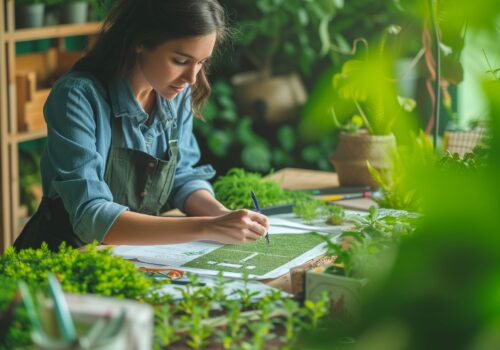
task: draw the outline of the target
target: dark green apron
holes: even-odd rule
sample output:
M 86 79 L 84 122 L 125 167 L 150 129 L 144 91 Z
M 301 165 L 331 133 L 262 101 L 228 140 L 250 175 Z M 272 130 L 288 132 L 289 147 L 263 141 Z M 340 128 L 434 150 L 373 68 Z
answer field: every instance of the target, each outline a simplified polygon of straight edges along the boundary
M 132 211 L 152 215 L 157 215 L 169 209 L 168 199 L 173 185 L 178 154 L 178 127 L 179 121 L 173 123 L 169 140 L 169 156 L 167 160 L 160 159 L 139 150 L 122 147 L 123 139 L 121 117 L 115 117 L 112 112 L 111 118 L 112 138 L 106 166 L 104 179 L 110 189 L 113 196 L 113 202 L 126 206 Z M 38 210 L 28 222 L 14 244 L 17 249 L 32 248 L 37 248 L 41 246 L 42 242 L 46 242 L 51 250 L 57 250 L 62 242 L 74 247 L 79 247 L 91 242 L 83 242 L 74 232 L 68 214 L 60 198 L 53 199 L 44 196 Z

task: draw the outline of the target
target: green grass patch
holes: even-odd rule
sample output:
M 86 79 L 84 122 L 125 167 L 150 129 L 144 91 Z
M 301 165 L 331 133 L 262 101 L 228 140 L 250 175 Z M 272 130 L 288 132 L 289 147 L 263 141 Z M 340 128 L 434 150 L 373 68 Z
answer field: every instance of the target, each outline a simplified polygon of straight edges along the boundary
M 263 275 L 285 264 L 325 241 L 321 237 L 313 233 L 306 234 L 278 234 L 270 236 L 270 245 L 264 239 L 241 245 L 226 245 L 187 263 L 183 266 L 189 267 L 229 272 L 247 273 L 258 275 Z

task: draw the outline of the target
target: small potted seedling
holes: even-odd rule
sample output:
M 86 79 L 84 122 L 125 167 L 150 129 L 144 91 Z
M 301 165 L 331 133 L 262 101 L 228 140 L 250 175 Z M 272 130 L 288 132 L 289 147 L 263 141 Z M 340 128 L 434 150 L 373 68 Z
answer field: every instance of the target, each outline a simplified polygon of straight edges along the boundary
M 45 7 L 45 2 L 42 0 L 16 0 L 15 5 L 15 14 L 16 28 L 32 28 L 41 27 L 44 25 Z
M 403 216 L 398 217 L 381 214 L 375 207 L 371 207 L 368 214 L 364 216 L 353 216 L 349 219 L 354 222 L 354 230 L 343 232 L 335 242 L 329 237 L 324 237 L 327 244 L 327 256 L 335 257 L 335 261 L 332 265 L 306 272 L 306 299 L 311 300 L 317 300 L 325 290 L 328 294 L 331 300 L 330 308 L 333 314 L 346 319 L 353 318 L 359 311 L 364 290 L 370 278 L 382 275 L 390 269 L 396 244 L 401 239 L 414 231 L 416 222 L 415 218 Z
M 334 225 L 340 225 L 344 223 L 347 219 L 344 209 L 342 207 L 320 200 L 316 200 L 308 199 L 307 201 L 303 201 L 296 204 L 293 209 L 294 215 L 302 219 L 309 224 L 313 223 L 313 222 L 318 219 L 324 220 L 327 224 Z
M 306 272 L 306 300 L 318 300 L 321 295 L 326 292 L 331 300 L 330 310 L 335 316 L 339 316 L 343 318 L 349 318 L 358 313 L 361 302 L 361 295 L 362 289 L 367 283 L 367 279 L 362 277 L 358 272 L 352 270 L 352 263 L 354 259 L 356 249 L 361 246 L 363 241 L 361 237 L 354 232 L 343 233 L 339 243 L 333 243 L 327 239 L 328 249 L 326 255 L 336 257 L 335 263 L 327 267 L 322 267 Z

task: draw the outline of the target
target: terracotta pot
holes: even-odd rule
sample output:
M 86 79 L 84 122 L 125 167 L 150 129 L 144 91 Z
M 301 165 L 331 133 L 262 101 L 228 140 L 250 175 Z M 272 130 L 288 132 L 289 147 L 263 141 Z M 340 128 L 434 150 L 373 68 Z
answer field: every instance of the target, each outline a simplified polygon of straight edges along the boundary
M 385 135 L 371 135 L 365 132 L 358 133 L 341 133 L 337 148 L 330 160 L 335 167 L 339 178 L 339 182 L 341 186 L 367 186 L 376 187 L 378 186 L 369 173 L 366 163 L 368 160 L 372 166 L 378 170 L 388 170 L 392 165 L 391 156 L 396 150 L 396 142 L 393 134 Z
M 235 99 L 241 113 L 246 114 L 271 122 L 280 122 L 290 120 L 296 117 L 299 109 L 305 102 L 307 97 L 306 92 L 300 77 L 296 74 L 292 74 L 284 76 L 267 76 L 257 72 L 247 72 L 238 74 L 232 77 L 231 81 L 234 87 Z

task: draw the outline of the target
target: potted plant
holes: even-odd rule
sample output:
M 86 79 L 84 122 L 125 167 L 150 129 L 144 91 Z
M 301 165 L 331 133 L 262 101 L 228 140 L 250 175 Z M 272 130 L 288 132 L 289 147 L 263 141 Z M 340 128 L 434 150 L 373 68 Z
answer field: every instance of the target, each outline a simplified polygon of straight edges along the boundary
M 232 82 L 235 87 L 235 97 L 242 112 L 273 122 L 288 120 L 295 115 L 299 107 L 305 102 L 306 93 L 298 73 L 300 70 L 307 75 L 316 59 L 328 53 L 329 43 L 328 25 L 335 15 L 337 9 L 343 5 L 343 1 L 303 1 L 299 0 L 283 1 L 265 0 L 254 3 L 243 0 L 227 1 L 227 6 L 235 9 L 238 14 L 237 20 L 239 25 L 236 41 L 243 54 L 244 63 L 250 62 L 255 70 L 239 73 L 233 76 Z
M 331 310 L 333 314 L 345 319 L 355 317 L 361 306 L 364 291 L 371 277 L 379 276 L 390 270 L 396 245 L 402 237 L 406 236 L 413 232 L 416 226 L 417 218 L 403 211 L 395 212 L 377 210 L 375 207 L 371 207 L 367 216 L 351 215 L 348 219 L 355 222 L 354 230 L 344 231 L 341 236 L 332 241 L 332 237 L 324 237 L 327 244 L 326 256 L 335 257 L 335 261 L 332 265 L 315 269 L 306 273 L 306 300 L 318 300 L 326 290 L 329 297 Z
M 335 111 L 335 105 L 330 111 L 335 124 L 342 130 L 336 150 L 331 160 L 337 171 L 341 186 L 366 185 L 375 187 L 376 183 L 371 176 L 367 166 L 368 161 L 376 170 L 388 170 L 391 166 L 391 156 L 396 150 L 396 140 L 392 131 L 395 122 L 400 114 L 404 112 L 410 112 L 415 108 L 416 104 L 414 100 L 398 96 L 396 86 L 397 80 L 391 78 L 393 69 L 388 58 L 382 54 L 388 34 L 398 34 L 400 27 L 390 26 L 385 32 L 382 38 L 379 49 L 375 55 L 367 54 L 364 59 L 351 59 L 344 63 L 341 72 L 334 75 L 332 83 L 337 91 L 338 95 L 352 107 L 357 113 L 348 125 L 341 125 Z
M 87 22 L 88 16 L 88 12 L 89 4 L 87 0 L 62 0 L 60 7 L 60 15 L 61 23 L 68 24 L 74 24 L 83 23 Z
M 16 0 L 15 5 L 15 18 L 16 28 L 29 28 L 42 27 L 44 24 L 45 6 L 45 2 L 41 0 Z

